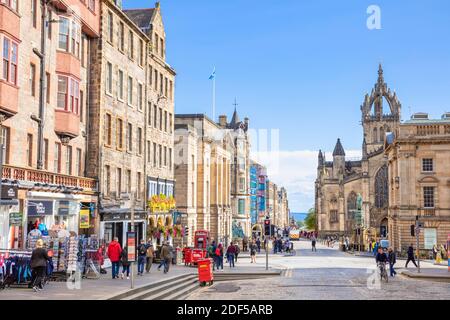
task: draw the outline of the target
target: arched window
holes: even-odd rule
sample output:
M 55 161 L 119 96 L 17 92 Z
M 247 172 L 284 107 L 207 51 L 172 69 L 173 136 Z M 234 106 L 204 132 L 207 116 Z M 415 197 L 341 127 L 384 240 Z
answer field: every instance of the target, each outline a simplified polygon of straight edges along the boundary
M 348 219 L 354 219 L 355 212 L 357 209 L 357 197 L 356 193 L 352 191 L 349 195 L 347 199 L 347 215 Z
M 385 165 L 380 168 L 375 177 L 375 207 L 378 208 L 383 208 L 387 207 L 388 203 L 388 169 L 386 165 Z
M 377 143 L 378 141 L 378 133 L 377 128 L 374 128 L 373 131 L 373 143 Z
M 338 207 L 337 198 L 334 196 L 332 196 L 332 197 L 329 204 L 329 220 L 331 223 L 335 223 L 339 221 L 338 214 Z
M 380 131 L 380 142 L 384 142 L 384 137 L 385 135 L 384 128 L 381 127 L 379 133 Z

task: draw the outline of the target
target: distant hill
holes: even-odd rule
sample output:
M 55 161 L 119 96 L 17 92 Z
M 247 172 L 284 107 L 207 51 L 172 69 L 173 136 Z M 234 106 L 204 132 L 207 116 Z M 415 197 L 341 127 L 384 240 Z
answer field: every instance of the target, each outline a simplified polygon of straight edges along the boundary
M 307 213 L 292 213 L 291 211 L 291 216 L 294 217 L 295 221 L 304 221 L 305 217 L 306 219 Z

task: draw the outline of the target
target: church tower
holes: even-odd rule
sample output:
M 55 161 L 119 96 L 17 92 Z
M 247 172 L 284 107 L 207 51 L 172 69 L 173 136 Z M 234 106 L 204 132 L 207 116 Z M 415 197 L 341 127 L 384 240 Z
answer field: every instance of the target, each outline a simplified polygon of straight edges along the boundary
M 333 178 L 338 179 L 342 177 L 343 178 L 345 167 L 345 152 L 343 147 L 339 138 L 338 139 L 333 152 Z
M 384 72 L 380 63 L 378 73 L 378 79 L 370 95 L 366 94 L 363 104 L 361 106 L 363 131 L 367 153 L 371 153 L 378 150 L 383 147 L 385 132 L 394 132 L 400 123 L 401 109 L 401 105 L 395 92 L 391 92 L 384 80 Z M 386 109 L 389 113 L 384 113 Z

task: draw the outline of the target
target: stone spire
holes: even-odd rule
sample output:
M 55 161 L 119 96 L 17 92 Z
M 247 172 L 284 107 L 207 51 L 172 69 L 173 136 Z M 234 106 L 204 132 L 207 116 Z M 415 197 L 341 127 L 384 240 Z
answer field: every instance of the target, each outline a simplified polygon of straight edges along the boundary
M 324 164 L 324 159 L 323 154 L 321 150 L 319 150 L 318 159 L 318 165 L 321 166 Z
M 345 156 L 345 152 L 340 140 L 340 138 L 338 138 L 336 145 L 333 152 L 333 157 L 338 156 Z
M 379 64 L 378 75 L 378 82 L 379 84 L 383 84 L 384 82 L 383 69 L 381 63 Z
M 237 103 L 235 98 L 234 107 L 234 112 L 230 123 L 230 127 L 235 128 L 237 128 L 240 121 L 239 117 L 237 113 L 237 108 L 236 108 L 238 104 Z

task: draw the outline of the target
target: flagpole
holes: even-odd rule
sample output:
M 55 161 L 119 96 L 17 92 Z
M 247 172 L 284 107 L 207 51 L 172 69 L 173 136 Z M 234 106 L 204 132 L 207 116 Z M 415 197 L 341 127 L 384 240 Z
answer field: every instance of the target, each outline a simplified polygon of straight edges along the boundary
M 214 75 L 213 82 L 213 87 L 212 100 L 213 98 L 212 107 L 212 120 L 215 121 L 216 121 L 215 118 L 215 96 L 216 90 L 215 81 L 215 77 Z

